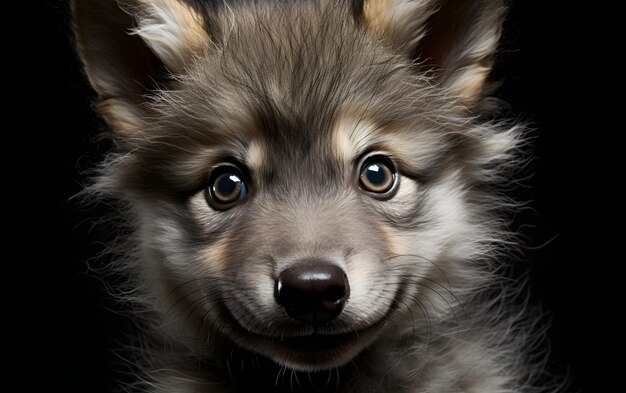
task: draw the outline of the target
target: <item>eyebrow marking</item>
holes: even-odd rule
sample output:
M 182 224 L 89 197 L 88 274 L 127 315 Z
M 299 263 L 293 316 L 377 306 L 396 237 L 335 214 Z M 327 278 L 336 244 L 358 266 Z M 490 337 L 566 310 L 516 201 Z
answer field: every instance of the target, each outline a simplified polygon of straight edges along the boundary
M 350 110 L 341 115 L 336 122 L 332 132 L 333 138 L 333 147 L 337 156 L 347 164 L 354 161 L 370 147 L 383 144 L 384 141 L 382 130 L 384 126 L 380 126 L 363 116 L 358 116 Z
M 266 161 L 267 163 L 267 150 L 265 145 L 258 138 L 254 138 L 256 139 L 251 140 L 246 150 L 244 159 L 245 163 L 251 172 L 258 172 L 263 166 Z
M 332 148 L 337 156 L 347 166 L 354 165 L 355 161 L 364 154 L 370 151 L 377 151 L 390 154 L 396 161 L 404 174 L 414 179 L 421 180 L 431 177 L 431 172 L 435 171 L 450 153 L 450 147 L 441 132 L 416 125 L 410 126 L 393 124 L 389 121 L 385 122 L 377 122 L 363 112 L 359 113 L 354 110 L 348 110 L 339 116 L 332 130 Z

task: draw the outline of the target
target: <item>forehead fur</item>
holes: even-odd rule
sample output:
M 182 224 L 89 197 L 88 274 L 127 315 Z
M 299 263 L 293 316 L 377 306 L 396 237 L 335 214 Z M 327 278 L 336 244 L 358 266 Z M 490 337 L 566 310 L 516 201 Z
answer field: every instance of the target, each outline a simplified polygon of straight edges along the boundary
M 324 174 L 325 181 L 336 179 L 358 154 L 377 148 L 389 151 L 405 162 L 407 172 L 423 170 L 434 157 L 446 151 L 451 135 L 464 133 L 469 124 L 456 103 L 434 87 L 431 78 L 366 30 L 353 15 L 348 2 L 262 3 L 240 7 L 235 4 L 218 11 L 210 10 L 215 25 L 221 26 L 220 32 L 211 34 L 213 49 L 194 57 L 193 62 L 164 89 L 160 90 L 149 102 L 153 115 L 145 118 L 147 133 L 139 136 L 132 160 L 143 163 L 140 175 L 132 174 L 133 179 L 147 177 L 146 171 L 158 171 L 157 175 L 177 179 L 174 187 L 193 188 L 215 163 L 226 158 L 234 158 L 257 169 L 262 162 L 264 181 L 275 179 L 274 170 L 281 169 L 281 178 L 288 179 L 290 174 L 302 176 L 302 171 Z M 164 188 L 169 181 L 155 182 Z
M 235 6 L 221 12 L 220 26 L 224 26 L 216 49 L 198 57 L 185 73 L 180 74 L 173 88 L 161 91 L 152 104 L 158 111 L 156 118 L 168 129 L 184 121 L 184 127 L 199 131 L 210 139 L 249 139 L 260 134 L 272 140 L 297 143 L 304 151 L 316 144 L 315 138 L 324 138 L 330 131 L 338 115 L 347 112 L 373 117 L 384 123 L 410 123 L 413 119 L 425 118 L 435 111 L 440 118 L 450 106 L 444 104 L 426 76 L 418 73 L 405 58 L 396 54 L 366 32 L 350 15 L 350 8 L 341 4 L 264 4 L 239 9 Z M 154 137 L 159 135 L 158 130 L 151 130 Z
M 239 9 L 235 6 L 221 13 L 220 26 L 224 26 L 216 49 L 199 58 L 180 77 L 177 88 L 167 92 L 156 101 L 165 116 L 176 114 L 176 108 L 185 110 L 180 115 L 195 118 L 200 114 L 207 114 L 203 120 L 215 123 L 208 115 L 215 112 L 227 117 L 234 116 L 255 125 L 255 132 L 265 133 L 269 138 L 297 137 L 308 144 L 312 142 L 307 138 L 327 132 L 334 117 L 343 106 L 368 106 L 367 111 L 388 111 L 394 99 L 398 99 L 414 88 L 402 87 L 411 79 L 406 61 L 383 49 L 374 38 L 365 33 L 351 16 L 348 6 L 332 3 L 324 6 L 316 3 L 299 4 L 263 4 Z M 228 124 L 218 124 L 212 129 L 216 132 L 227 132 Z M 381 109 L 379 103 L 388 106 Z

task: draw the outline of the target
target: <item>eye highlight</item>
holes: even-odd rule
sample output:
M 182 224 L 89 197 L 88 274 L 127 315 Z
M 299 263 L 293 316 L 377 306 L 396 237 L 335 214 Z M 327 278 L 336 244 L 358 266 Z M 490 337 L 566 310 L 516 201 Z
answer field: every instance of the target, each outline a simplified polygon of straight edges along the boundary
M 397 180 L 397 169 L 395 164 L 391 158 L 385 155 L 377 154 L 365 158 L 361 162 L 359 169 L 359 175 L 358 179 L 360 188 L 378 198 L 388 198 L 392 196 L 396 188 Z
M 227 210 L 246 198 L 248 194 L 248 187 L 246 183 L 245 178 L 241 170 L 234 165 L 230 164 L 221 164 L 214 168 L 210 176 L 206 192 L 207 201 L 211 207 L 217 210 Z

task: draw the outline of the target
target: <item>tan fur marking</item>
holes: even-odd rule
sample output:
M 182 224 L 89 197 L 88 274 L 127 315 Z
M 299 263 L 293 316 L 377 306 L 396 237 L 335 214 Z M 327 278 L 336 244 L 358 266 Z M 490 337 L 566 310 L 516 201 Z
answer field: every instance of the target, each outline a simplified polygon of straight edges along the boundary
M 102 101 L 97 105 L 98 111 L 113 128 L 117 132 L 123 135 L 132 135 L 142 129 L 143 123 L 139 114 L 135 112 L 135 106 L 123 99 L 110 98 Z
M 374 123 L 363 116 L 358 110 L 353 109 L 349 109 L 344 111 L 335 124 L 333 132 L 334 140 L 333 146 L 336 150 L 336 154 L 346 163 L 351 163 L 362 151 L 366 146 L 382 142 L 379 137 L 382 133 L 373 132 L 377 127 Z
M 410 244 L 410 237 L 398 230 L 390 226 L 381 223 L 380 227 L 380 231 L 382 236 L 385 240 L 384 242 L 387 246 L 387 248 L 392 255 L 405 255 L 410 253 L 410 248 L 406 245 Z
M 337 156 L 341 158 L 343 162 L 347 163 L 351 161 L 352 157 L 354 154 L 354 149 L 353 142 L 350 137 L 349 127 L 353 126 L 352 120 L 345 117 L 346 116 L 341 116 L 337 122 L 335 126 L 333 135 L 334 137 L 334 143 L 331 145 L 335 148 Z
M 210 43 L 210 37 L 203 25 L 201 16 L 196 13 L 191 7 L 177 0 L 141 0 L 144 19 L 140 19 L 140 25 L 136 31 L 170 68 L 179 69 L 184 66 L 185 61 L 192 55 L 201 53 Z
M 390 19 L 387 13 L 393 4 L 393 0 L 367 0 L 364 2 L 363 9 L 364 17 L 366 24 L 373 32 L 382 36 L 387 34 L 390 28 Z
M 421 139 L 418 146 L 415 142 L 421 130 L 406 130 L 397 125 L 388 125 L 382 126 L 365 116 L 361 110 L 349 109 L 343 112 L 336 122 L 333 131 L 333 147 L 337 156 L 347 165 L 353 165 L 357 157 L 371 149 L 372 147 L 390 154 L 401 161 L 409 162 L 418 167 L 423 167 L 429 159 L 429 151 L 436 149 L 439 143 L 439 139 L 430 137 Z
M 252 141 L 248 147 L 246 154 L 246 165 L 254 171 L 262 168 L 265 161 L 266 155 L 266 151 L 265 146 L 258 141 Z
M 226 266 L 226 257 L 228 253 L 229 244 L 227 235 L 218 239 L 210 246 L 203 249 L 201 253 L 201 260 L 210 275 L 217 275 L 221 276 Z
M 189 6 L 175 0 L 161 0 L 170 4 L 175 13 L 179 16 L 182 26 L 184 26 L 182 38 L 187 47 L 197 53 L 199 53 L 202 49 L 210 40 L 210 38 L 203 26 L 201 17 Z
M 450 88 L 461 100 L 466 105 L 471 107 L 479 100 L 486 80 L 492 68 L 483 66 L 473 66 L 461 72 L 461 75 L 455 80 L 453 82 Z

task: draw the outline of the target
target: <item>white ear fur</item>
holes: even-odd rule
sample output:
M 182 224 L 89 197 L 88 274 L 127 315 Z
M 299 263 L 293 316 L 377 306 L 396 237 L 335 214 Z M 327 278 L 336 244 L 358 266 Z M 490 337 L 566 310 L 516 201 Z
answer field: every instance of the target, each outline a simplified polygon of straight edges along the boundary
M 176 0 L 138 0 L 135 8 L 139 11 L 137 17 L 138 25 L 133 32 L 142 38 L 151 49 L 170 70 L 181 70 L 192 55 L 202 52 L 203 48 L 210 42 L 209 36 L 203 25 L 201 17 L 188 5 Z
M 436 73 L 441 86 L 451 95 L 458 97 L 461 101 L 470 106 L 480 99 L 484 84 L 492 66 L 492 58 L 499 42 L 505 10 L 502 0 L 365 0 L 363 11 L 366 26 L 376 35 L 391 42 L 396 47 L 405 52 L 423 66 L 431 67 Z

